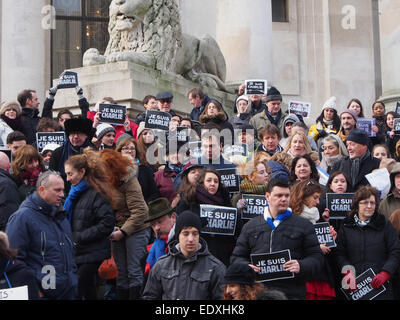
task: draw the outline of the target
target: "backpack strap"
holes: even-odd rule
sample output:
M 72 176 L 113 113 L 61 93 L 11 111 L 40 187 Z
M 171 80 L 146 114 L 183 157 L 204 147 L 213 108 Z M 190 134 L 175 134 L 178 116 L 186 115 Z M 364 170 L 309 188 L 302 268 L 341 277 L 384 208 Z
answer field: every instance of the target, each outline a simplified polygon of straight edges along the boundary
M 10 263 L 10 259 L 7 263 L 4 273 L 3 272 L 4 278 L 5 278 L 10 289 L 12 288 L 12 286 L 10 282 L 6 273 L 6 271 Z

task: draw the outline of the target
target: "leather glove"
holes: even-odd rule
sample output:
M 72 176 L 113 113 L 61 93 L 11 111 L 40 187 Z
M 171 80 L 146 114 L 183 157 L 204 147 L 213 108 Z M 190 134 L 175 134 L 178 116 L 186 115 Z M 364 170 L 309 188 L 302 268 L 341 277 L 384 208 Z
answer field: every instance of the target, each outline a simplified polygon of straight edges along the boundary
M 54 98 L 56 94 L 58 89 L 56 88 L 58 87 L 53 87 L 49 89 L 49 98 L 53 100 L 54 100 Z
M 76 89 L 76 92 L 79 98 L 80 99 L 84 98 L 83 93 L 83 89 L 80 87 L 78 86 L 74 89 Z
M 391 278 L 391 276 L 388 272 L 384 271 L 382 271 L 376 275 L 373 279 L 371 283 L 372 288 L 376 289 L 380 287 L 387 281 Z

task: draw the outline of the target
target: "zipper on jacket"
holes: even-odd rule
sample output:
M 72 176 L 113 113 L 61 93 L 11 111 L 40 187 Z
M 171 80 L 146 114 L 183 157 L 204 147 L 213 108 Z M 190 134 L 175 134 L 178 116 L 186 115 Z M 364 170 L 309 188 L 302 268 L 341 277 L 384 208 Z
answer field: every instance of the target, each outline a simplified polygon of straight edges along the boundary
M 272 237 L 273 239 L 273 234 L 275 230 L 276 229 L 273 229 L 270 235 L 270 249 L 269 253 L 272 253 L 272 239 L 273 241 Z
M 41 254 L 43 262 L 45 261 L 45 257 L 46 243 L 46 235 L 44 231 L 41 231 Z

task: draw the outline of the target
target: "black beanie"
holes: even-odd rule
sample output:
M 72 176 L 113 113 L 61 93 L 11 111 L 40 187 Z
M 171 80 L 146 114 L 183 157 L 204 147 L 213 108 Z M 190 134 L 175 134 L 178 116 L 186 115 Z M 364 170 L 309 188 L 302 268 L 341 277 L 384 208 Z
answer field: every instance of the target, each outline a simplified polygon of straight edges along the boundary
M 225 277 L 224 280 L 225 284 L 234 284 L 253 285 L 256 279 L 256 272 L 246 263 L 242 262 L 238 262 L 230 265 L 226 271 Z
M 274 87 L 272 87 L 267 91 L 266 102 L 267 102 L 275 100 L 279 100 L 282 101 L 282 96 L 280 92 Z
M 202 226 L 201 221 L 199 216 L 194 213 L 190 211 L 185 211 L 180 214 L 179 215 L 176 221 L 175 229 L 175 233 L 176 239 L 179 239 L 179 235 L 182 230 L 186 227 L 195 227 L 200 233 Z
M 370 139 L 369 138 L 365 131 L 358 129 L 355 129 L 351 130 L 346 140 L 347 141 L 352 141 L 359 144 L 368 146 L 369 144 Z

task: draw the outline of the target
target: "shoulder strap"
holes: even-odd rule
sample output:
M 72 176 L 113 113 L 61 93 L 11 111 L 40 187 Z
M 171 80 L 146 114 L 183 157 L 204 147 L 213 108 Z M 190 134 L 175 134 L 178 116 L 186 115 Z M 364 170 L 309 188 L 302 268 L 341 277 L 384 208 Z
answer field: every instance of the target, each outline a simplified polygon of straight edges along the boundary
M 10 261 L 8 261 L 6 266 L 5 269 L 4 274 L 3 272 L 4 278 L 5 278 L 10 289 L 12 288 L 12 286 L 10 282 L 6 273 L 6 271 L 10 263 Z

